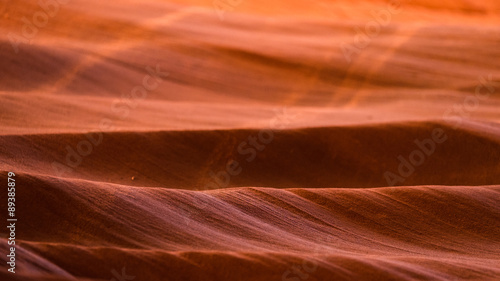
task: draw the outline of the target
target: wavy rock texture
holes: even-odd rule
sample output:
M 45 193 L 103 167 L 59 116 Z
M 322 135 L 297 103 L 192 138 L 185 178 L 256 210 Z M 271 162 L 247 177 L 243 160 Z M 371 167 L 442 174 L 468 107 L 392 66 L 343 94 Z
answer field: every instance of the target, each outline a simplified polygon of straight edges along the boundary
M 281 1 L 119 0 L 110 2 L 93 0 L 51 1 L 18 0 L 0 3 L 0 183 L 7 183 L 7 172 L 16 172 L 16 274 L 8 273 L 9 232 L 0 232 L 1 263 L 0 280 L 285 280 L 500 280 L 500 71 L 499 1 L 382 1 L 355 0 Z M 7 206 L 4 189 L 0 205 L 5 223 Z

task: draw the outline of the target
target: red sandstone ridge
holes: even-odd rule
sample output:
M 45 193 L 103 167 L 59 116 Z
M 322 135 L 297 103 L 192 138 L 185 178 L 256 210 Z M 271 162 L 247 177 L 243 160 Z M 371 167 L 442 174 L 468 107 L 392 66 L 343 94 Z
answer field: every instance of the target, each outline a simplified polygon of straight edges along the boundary
M 1 280 L 102 280 L 285 280 L 500 280 L 500 138 L 499 5 L 497 1 L 358 0 L 352 1 L 148 0 L 144 1 L 20 0 L 0 3 L 0 169 L 2 228 L 0 234 Z

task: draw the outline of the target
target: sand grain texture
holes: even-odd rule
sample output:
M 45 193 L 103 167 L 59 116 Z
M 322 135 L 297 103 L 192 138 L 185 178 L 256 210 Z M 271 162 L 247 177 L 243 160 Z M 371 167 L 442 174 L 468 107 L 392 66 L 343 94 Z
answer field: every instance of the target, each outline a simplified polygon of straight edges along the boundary
M 499 1 L 401 1 L 397 9 L 385 1 L 372 0 L 336 1 L 228 1 L 221 20 L 211 1 L 190 0 L 72 1 L 60 5 L 29 40 L 21 39 L 25 22 L 43 9 L 34 0 L 0 2 L 0 183 L 7 183 L 7 172 L 16 172 L 16 275 L 7 271 L 8 233 L 1 231 L 1 280 L 78 281 L 119 280 L 117 273 L 126 272 L 129 280 L 500 280 L 500 48 Z M 376 36 L 370 37 L 367 45 L 346 58 L 341 43 L 354 44 L 357 33 L 383 13 L 391 14 Z M 421 162 L 407 175 L 399 175 L 401 159 L 409 160 L 426 140 L 434 140 Z M 139 99 L 133 89 L 144 84 L 144 78 L 156 72 L 149 82 L 155 84 Z M 0 206 L 5 220 L 7 203 L 2 192 Z M 387 171 L 401 178 L 392 184 L 387 179 Z

